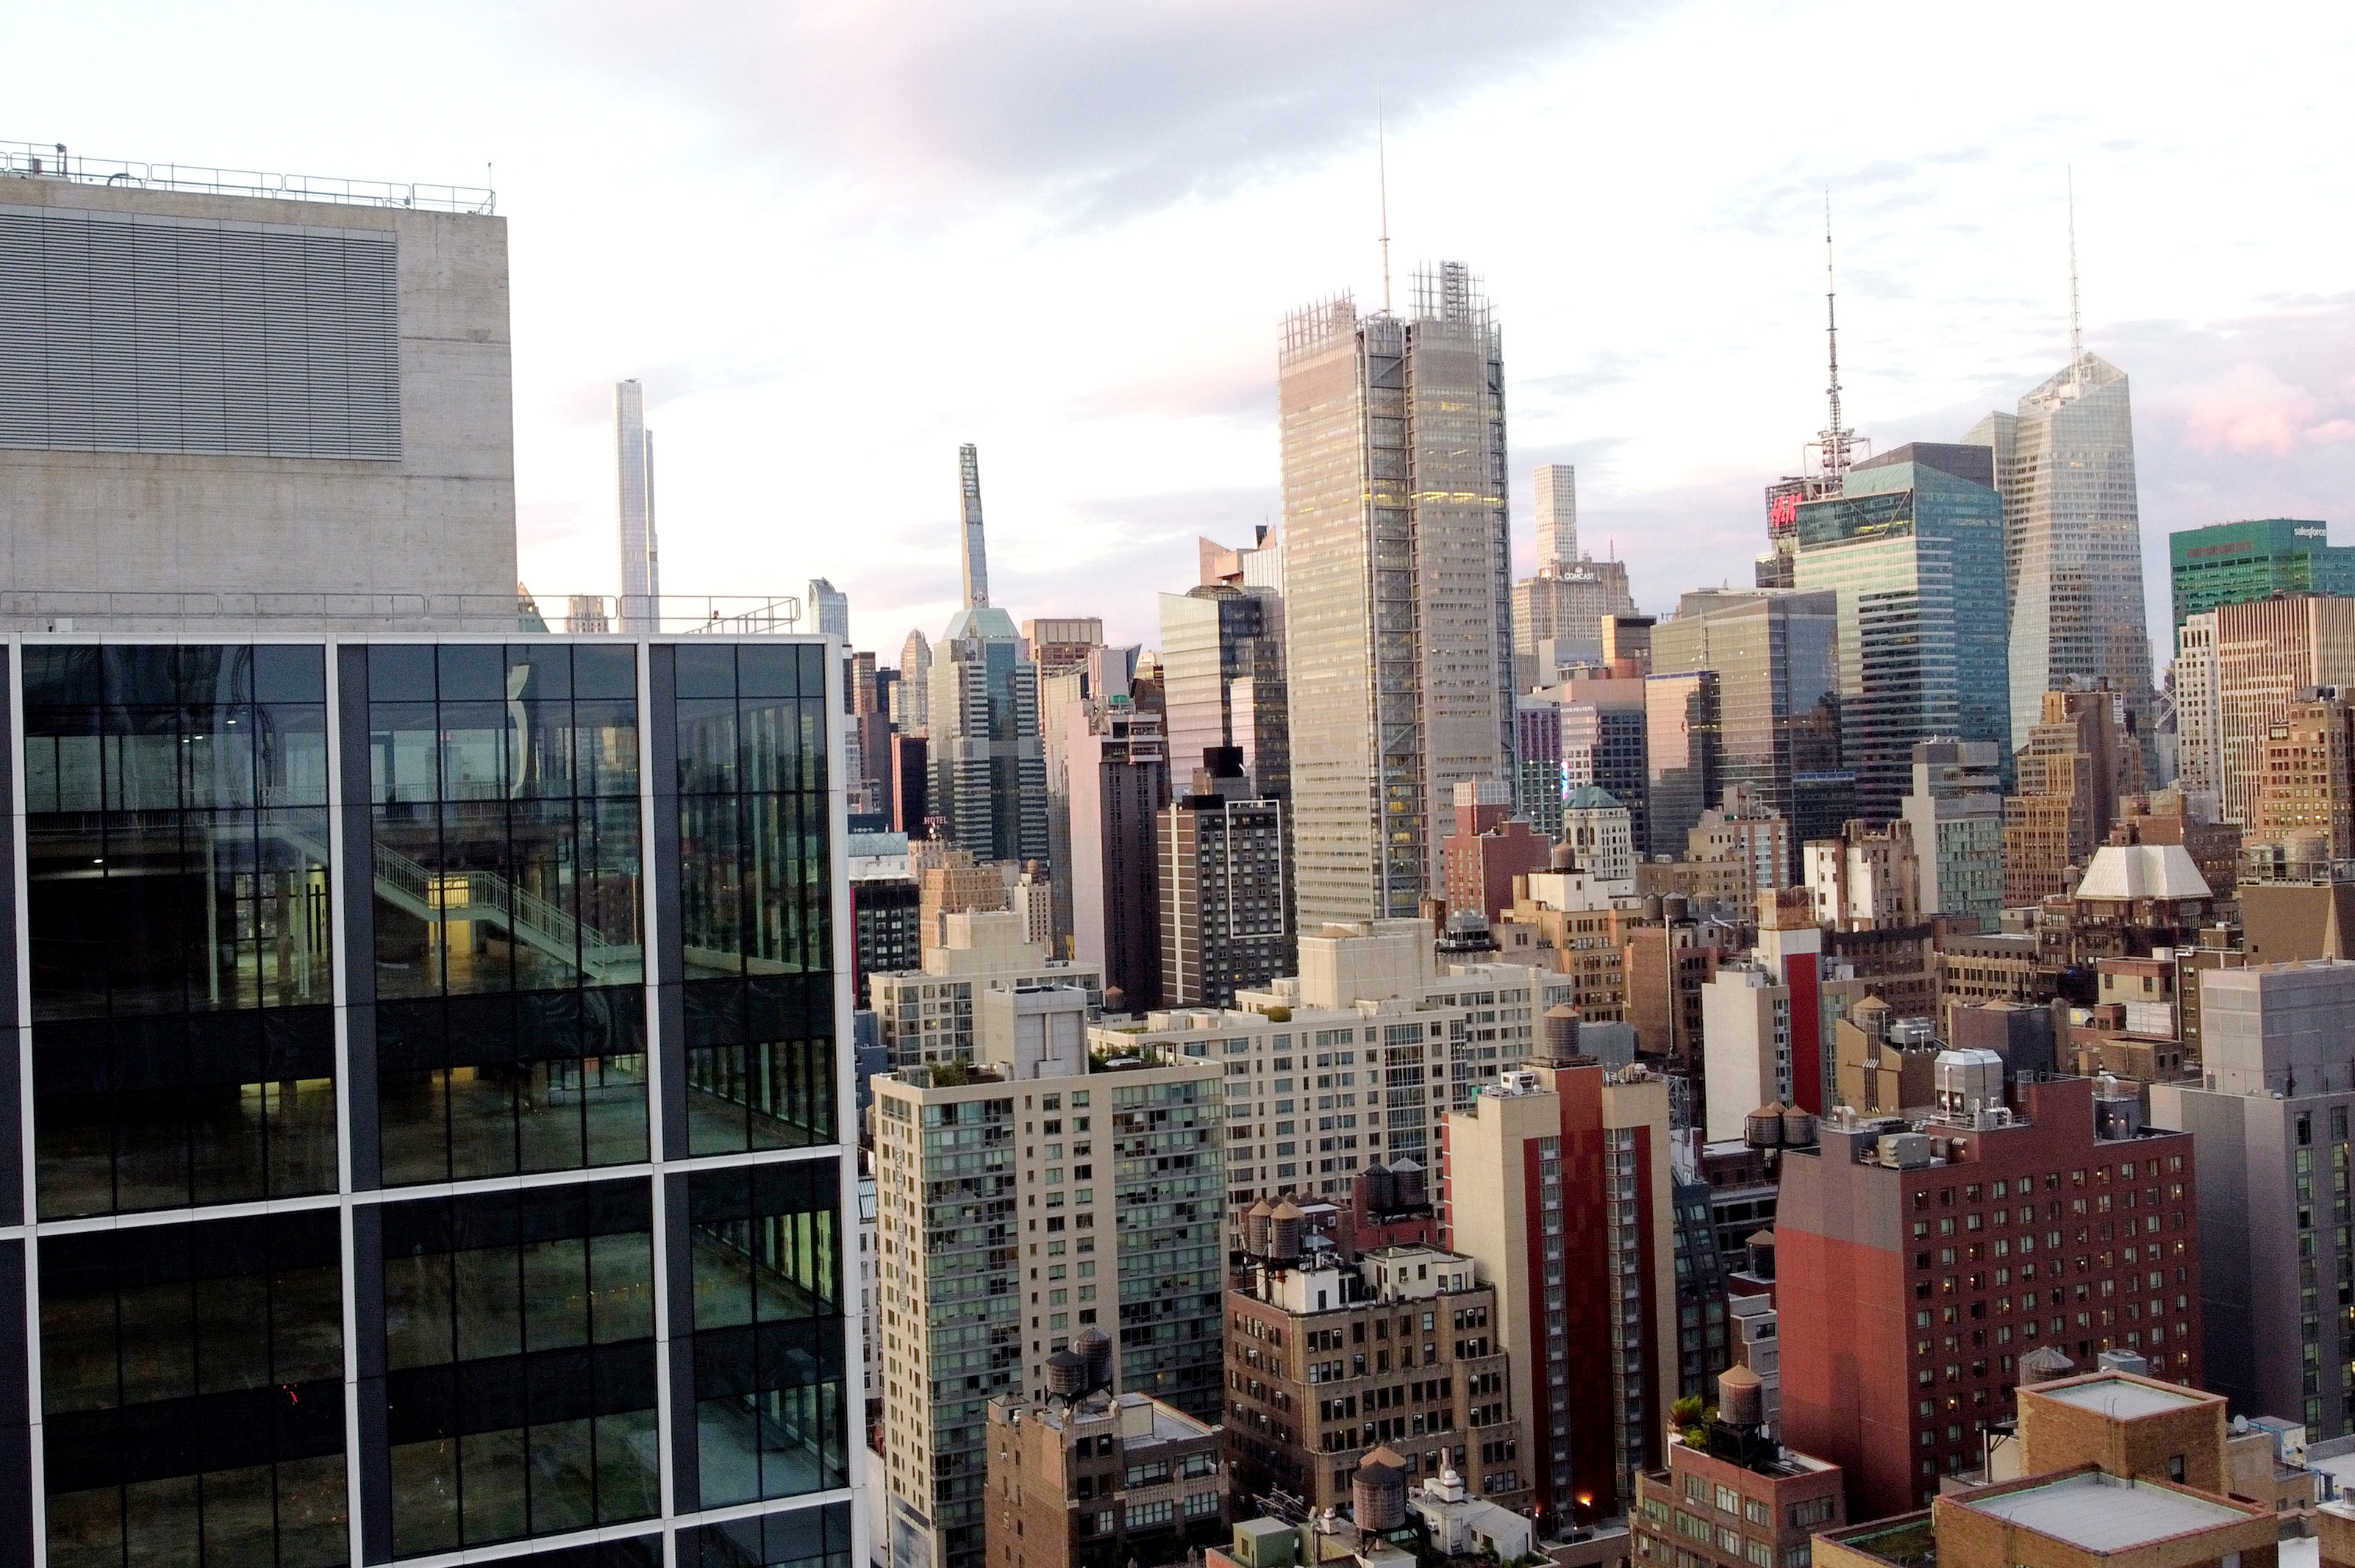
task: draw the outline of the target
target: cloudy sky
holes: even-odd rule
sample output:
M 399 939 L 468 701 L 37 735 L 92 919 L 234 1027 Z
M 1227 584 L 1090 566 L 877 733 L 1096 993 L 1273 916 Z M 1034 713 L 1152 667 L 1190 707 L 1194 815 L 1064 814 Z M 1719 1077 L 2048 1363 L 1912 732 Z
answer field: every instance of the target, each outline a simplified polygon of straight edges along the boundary
M 2355 464 L 2354 10 L 2277 5 L 2227 24 L 2211 5 L 1987 4 L 1955 12 L 1881 5 L 1226 0 L 469 5 L 81 6 L 18 21 L 0 59 L 0 134 L 100 155 L 471 185 L 491 174 L 510 228 L 523 576 L 544 597 L 613 587 L 610 384 L 642 378 L 656 431 L 665 589 L 677 592 L 794 592 L 823 574 L 851 593 L 856 637 L 893 656 L 910 625 L 936 634 L 954 596 L 954 447 L 980 443 L 996 601 L 1018 615 L 1102 613 L 1115 637 L 1154 641 L 1154 592 L 1191 582 L 1197 533 L 1237 541 L 1277 510 L 1273 335 L 1285 310 L 1338 290 L 1380 300 L 1374 105 L 1385 101 L 1394 270 L 1459 258 L 1484 277 L 1504 325 L 1520 553 L 1534 464 L 1576 462 L 1585 540 L 1628 560 L 1639 603 L 1664 611 L 1684 587 L 1746 577 L 1763 539 L 1760 492 L 1823 422 L 1823 191 L 1837 211 L 1847 408 L 1878 446 L 1953 436 L 2064 362 L 2068 291 L 2066 183 L 2073 167 L 2086 343 L 2133 377 L 2148 592 L 2163 639 L 2167 531 L 2241 516 L 2328 517 L 2344 543 Z

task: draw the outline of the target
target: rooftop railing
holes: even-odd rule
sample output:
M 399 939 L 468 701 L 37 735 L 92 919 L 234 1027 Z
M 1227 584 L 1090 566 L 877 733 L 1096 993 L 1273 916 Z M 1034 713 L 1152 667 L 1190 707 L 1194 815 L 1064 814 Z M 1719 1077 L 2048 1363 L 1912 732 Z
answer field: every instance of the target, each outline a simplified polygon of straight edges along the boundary
M 709 635 L 734 636 L 798 633 L 803 603 L 794 596 L 732 595 L 570 595 L 558 601 L 527 594 L 468 594 L 204 591 L 156 592 L 53 589 L 0 590 L 0 633 L 155 633 L 217 632 L 232 626 L 257 633 L 340 632 L 537 634 Z
M 65 144 L 0 142 L 0 175 L 55 179 L 74 183 L 168 190 L 187 193 L 261 197 L 487 215 L 496 211 L 496 192 L 486 187 L 365 180 L 89 157 L 69 152 Z

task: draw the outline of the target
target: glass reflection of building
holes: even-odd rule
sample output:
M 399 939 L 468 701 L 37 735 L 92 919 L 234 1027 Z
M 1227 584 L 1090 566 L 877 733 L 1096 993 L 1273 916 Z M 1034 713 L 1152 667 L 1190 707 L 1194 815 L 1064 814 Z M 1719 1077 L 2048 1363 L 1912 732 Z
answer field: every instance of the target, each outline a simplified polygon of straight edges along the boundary
M 1655 666 L 1665 670 L 1712 670 L 1718 675 L 1719 766 L 1721 784 L 1753 785 L 1764 805 L 1791 821 L 1791 862 L 1783 869 L 1790 885 L 1799 880 L 1799 848 L 1806 840 L 1835 836 L 1854 813 L 1853 777 L 1842 767 L 1836 595 L 1737 588 L 1685 593 L 1676 616 L 1658 624 L 1652 633 Z
M 38 1345 L 0 1363 L 0 1484 L 29 1503 L 0 1513 L 0 1559 L 67 1564 L 379 1563 L 520 1548 L 583 1565 L 851 1563 L 855 1315 L 845 1313 L 845 976 L 834 965 L 840 821 L 823 644 L 789 638 L 294 641 L 188 645 L 22 637 L 9 697 L 20 738 L 23 972 L 0 991 L 29 1035 L 29 1085 L 5 1074 L 31 1153 L 0 1159 L 0 1211 L 29 1239 L 0 1241 L 0 1320 L 37 1322 Z
M 1646 854 L 1683 859 L 1689 834 L 1706 810 L 1720 798 L 1722 765 L 1721 681 L 1716 672 L 1705 669 L 1656 674 L 1645 678 L 1647 782 Z
M 1895 819 L 1911 784 L 1912 748 L 1917 741 L 1940 736 L 1996 742 L 2006 760 L 2011 755 L 2011 688 L 2008 675 L 2003 576 L 2003 497 L 1988 484 L 1986 449 L 1915 443 L 1859 464 L 1849 475 L 1842 496 L 1800 505 L 1796 581 L 1801 591 L 1832 591 L 1838 605 L 1842 752 L 1855 779 L 1855 816 L 1879 823 Z

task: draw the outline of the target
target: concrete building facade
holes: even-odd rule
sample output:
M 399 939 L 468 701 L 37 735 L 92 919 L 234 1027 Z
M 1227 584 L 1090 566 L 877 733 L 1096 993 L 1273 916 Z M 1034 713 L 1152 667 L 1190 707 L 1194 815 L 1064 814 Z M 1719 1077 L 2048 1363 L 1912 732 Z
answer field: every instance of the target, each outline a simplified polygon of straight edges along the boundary
M 20 628 L 42 630 L 58 618 L 106 616 L 109 627 L 178 633 L 185 616 L 265 617 L 287 630 L 361 624 L 518 628 L 506 221 L 490 214 L 490 194 L 320 181 L 302 198 L 171 188 L 169 176 L 123 181 L 71 158 L 33 176 L 14 160 L 0 174 L 0 539 Z

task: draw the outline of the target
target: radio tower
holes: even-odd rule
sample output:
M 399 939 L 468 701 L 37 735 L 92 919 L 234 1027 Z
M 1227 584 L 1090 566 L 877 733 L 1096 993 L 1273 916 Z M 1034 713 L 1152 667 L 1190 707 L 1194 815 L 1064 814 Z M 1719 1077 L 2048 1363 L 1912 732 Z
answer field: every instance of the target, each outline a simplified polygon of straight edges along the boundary
M 1844 477 L 1853 464 L 1854 431 L 1843 425 L 1837 346 L 1836 281 L 1834 272 L 1830 205 L 1828 187 L 1825 195 L 1827 260 L 1827 309 L 1829 379 L 1828 389 L 1829 425 L 1818 433 L 1819 474 L 1825 495 L 1838 494 Z

